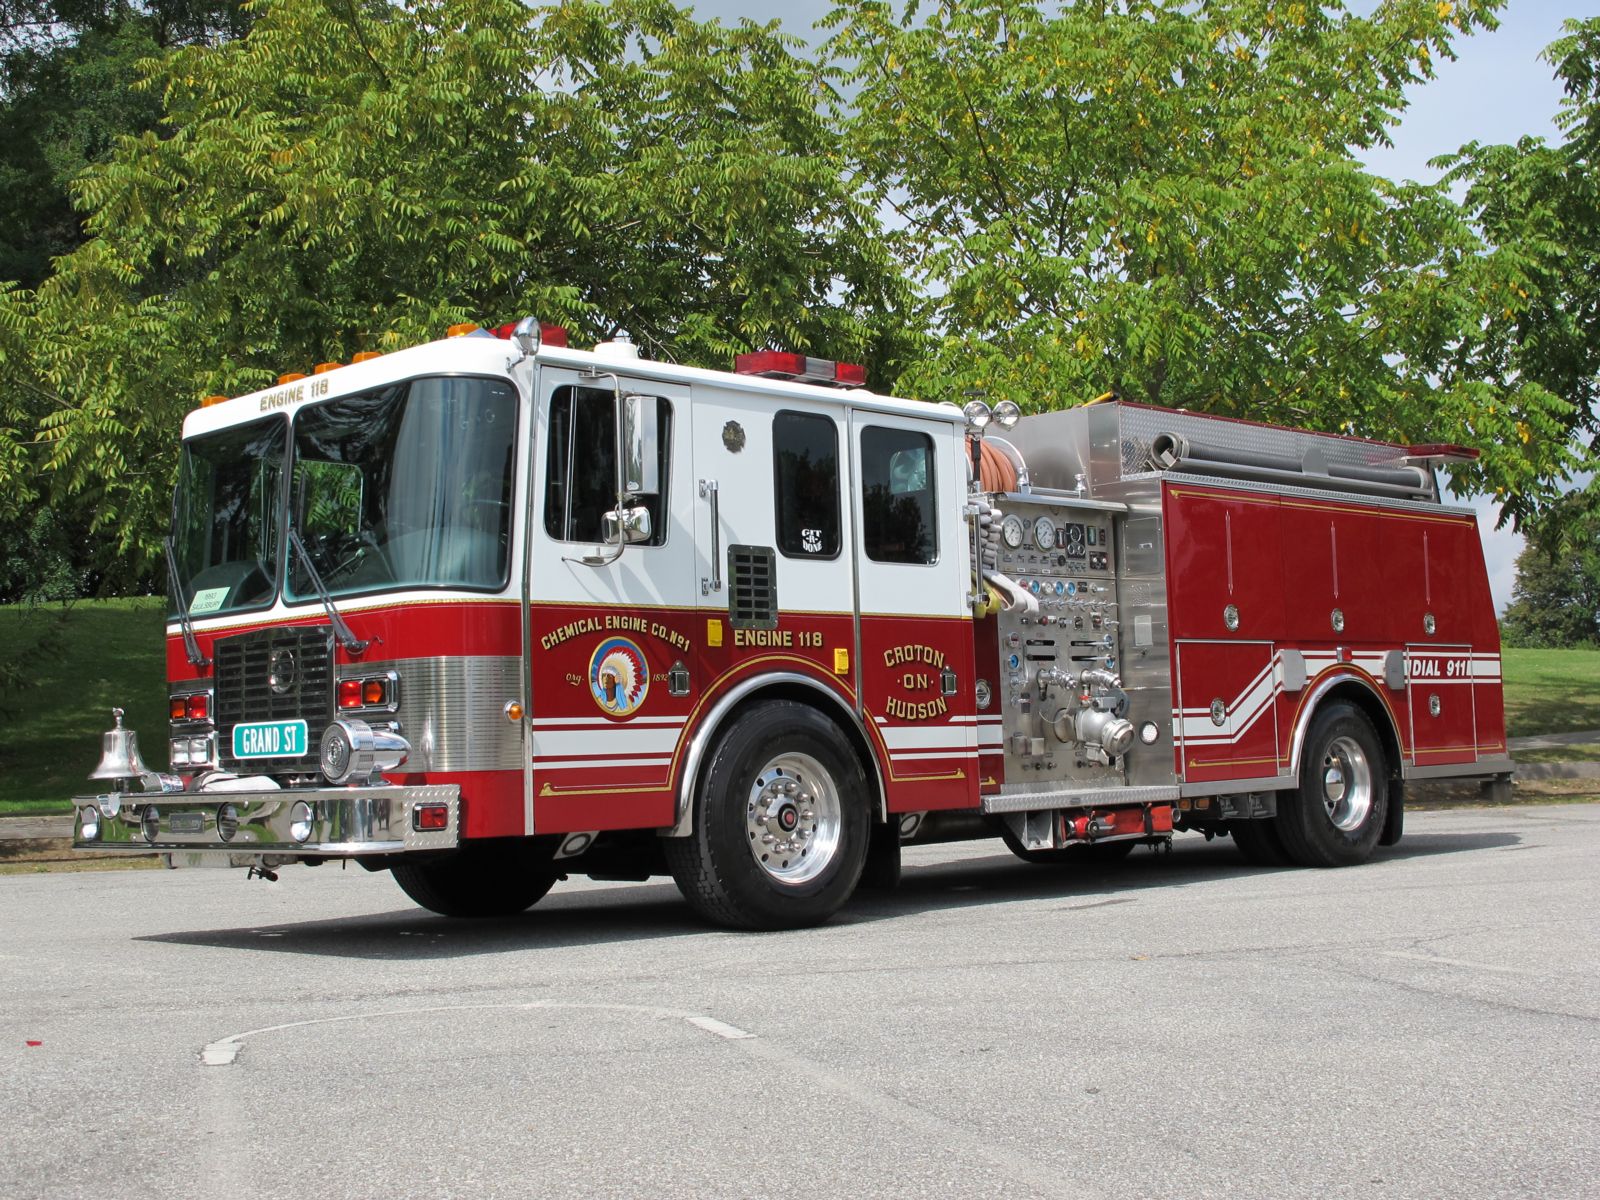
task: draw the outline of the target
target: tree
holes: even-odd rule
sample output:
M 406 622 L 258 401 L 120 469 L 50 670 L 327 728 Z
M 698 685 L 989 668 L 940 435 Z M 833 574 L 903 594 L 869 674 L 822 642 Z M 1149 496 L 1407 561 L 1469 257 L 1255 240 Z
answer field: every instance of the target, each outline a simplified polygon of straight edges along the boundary
M 1462 442 L 1484 450 L 1480 469 L 1453 475 L 1458 486 L 1497 486 L 1532 510 L 1547 502 L 1567 463 L 1568 404 L 1548 389 L 1485 386 L 1461 368 L 1465 353 L 1522 309 L 1522 264 L 1486 250 L 1444 188 L 1393 183 L 1365 172 L 1356 155 L 1382 140 L 1404 106 L 1404 88 L 1427 78 L 1458 36 L 1493 25 L 1498 0 L 1387 0 L 1364 18 L 1339 4 L 1252 0 L 1093 0 L 1058 9 L 1028 0 L 948 0 L 926 9 L 871 0 L 841 0 L 828 49 L 859 89 L 848 139 L 854 165 L 898 217 L 897 254 L 915 267 L 924 298 L 921 316 L 941 339 L 934 353 L 904 367 L 901 389 L 939 399 L 978 389 L 1036 408 L 1064 407 L 1112 390 L 1130 399 L 1414 442 Z
M 1600 514 L 1579 495 L 1559 503 L 1547 521 L 1518 557 L 1512 602 L 1501 621 L 1502 638 L 1507 645 L 1550 648 L 1600 647 Z
M 87 236 L 68 194 L 72 182 L 88 165 L 107 158 L 119 139 L 153 129 L 160 114 L 160 96 L 133 90 L 141 62 L 181 45 L 206 44 L 241 35 L 250 21 L 237 0 L 0 0 L 0 295 L 38 286 L 48 275 L 51 261 L 81 245 Z M 97 514 L 88 504 L 58 489 L 49 489 L 39 475 L 43 457 L 36 443 L 38 425 L 52 403 L 27 366 L 30 331 L 13 305 L 0 312 L 0 482 L 0 600 L 76 597 L 88 589 L 130 590 L 149 581 L 115 563 L 115 548 L 84 534 Z M 36 507 L 42 493 L 52 493 L 48 510 Z
M 628 329 L 652 354 L 723 366 L 736 351 L 772 343 L 845 357 L 895 344 L 900 296 L 894 264 L 875 235 L 875 213 L 842 177 L 829 74 L 798 58 L 776 26 L 699 24 L 663 0 L 569 3 L 535 11 L 516 0 L 426 0 L 416 3 L 262 0 L 249 37 L 219 46 L 191 46 L 150 64 L 142 88 L 162 101 L 161 130 L 126 140 L 75 186 L 92 235 L 35 291 L 0 294 L 0 367 L 33 396 L 55 479 L 94 502 L 99 526 L 131 554 L 150 553 L 164 525 L 180 418 L 203 394 L 247 392 L 287 370 L 430 339 L 460 320 L 499 321 L 529 312 L 574 327 L 580 340 Z
M 1593 519 L 1600 506 L 1600 318 L 1600 18 L 1566 21 L 1564 35 L 1544 51 L 1566 93 L 1557 120 L 1566 137 L 1558 146 L 1530 136 L 1512 145 L 1468 144 L 1440 161 L 1452 182 L 1466 183 L 1466 206 L 1495 252 L 1523 282 L 1514 313 L 1505 313 L 1506 320 L 1484 324 L 1485 337 L 1462 365 L 1464 371 L 1505 393 L 1520 390 L 1558 396 L 1570 405 L 1559 432 L 1579 450 L 1574 470 L 1590 472 L 1587 501 L 1557 505 L 1551 515 L 1562 520 Z M 1538 529 L 1542 555 L 1558 553 L 1561 530 L 1548 518 Z M 1511 510 L 1525 515 L 1512 497 Z

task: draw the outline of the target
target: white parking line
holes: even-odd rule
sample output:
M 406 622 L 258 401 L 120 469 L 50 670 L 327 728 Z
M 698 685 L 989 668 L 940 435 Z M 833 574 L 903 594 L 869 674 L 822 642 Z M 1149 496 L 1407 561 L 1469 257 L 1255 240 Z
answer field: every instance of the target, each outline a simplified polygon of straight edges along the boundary
M 386 1011 L 338 1016 L 286 1023 L 240 1032 L 207 1044 L 200 1052 L 200 1065 L 211 1067 L 230 1065 L 236 1061 L 246 1039 L 267 1033 L 320 1025 L 391 1017 L 412 1016 L 465 1011 L 563 1009 L 611 1011 L 640 1014 L 656 1019 L 678 1019 L 728 1040 L 755 1039 L 757 1035 L 705 1015 L 649 1006 L 577 1002 L 535 1001 L 517 1004 L 460 1005 Z

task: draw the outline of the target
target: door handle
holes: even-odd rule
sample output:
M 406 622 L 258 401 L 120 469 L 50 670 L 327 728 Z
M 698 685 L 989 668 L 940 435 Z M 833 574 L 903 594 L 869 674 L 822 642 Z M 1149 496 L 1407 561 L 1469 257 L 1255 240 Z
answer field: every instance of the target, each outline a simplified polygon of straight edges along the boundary
M 711 535 L 710 564 L 711 574 L 709 579 L 702 577 L 700 583 L 702 596 L 722 589 L 721 571 L 719 501 L 718 484 L 716 480 L 701 479 L 699 483 L 699 495 L 708 501 Z

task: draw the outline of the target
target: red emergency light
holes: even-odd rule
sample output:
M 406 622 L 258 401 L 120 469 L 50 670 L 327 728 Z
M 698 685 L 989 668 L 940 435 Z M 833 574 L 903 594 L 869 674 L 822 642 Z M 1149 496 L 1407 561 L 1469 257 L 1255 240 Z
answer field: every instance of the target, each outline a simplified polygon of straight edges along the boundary
M 735 361 L 735 373 L 746 375 L 794 381 L 833 387 L 848 388 L 865 386 L 865 366 L 809 357 L 800 353 L 766 350 L 738 355 Z
M 540 323 L 540 345 L 565 348 L 569 346 L 569 333 L 563 326 Z M 487 332 L 504 340 L 509 340 L 515 331 L 516 322 L 502 324 L 491 328 Z
M 1407 458 L 1447 462 L 1471 462 L 1480 458 L 1480 451 L 1476 449 L 1454 444 L 1421 444 L 1409 446 L 1407 452 Z

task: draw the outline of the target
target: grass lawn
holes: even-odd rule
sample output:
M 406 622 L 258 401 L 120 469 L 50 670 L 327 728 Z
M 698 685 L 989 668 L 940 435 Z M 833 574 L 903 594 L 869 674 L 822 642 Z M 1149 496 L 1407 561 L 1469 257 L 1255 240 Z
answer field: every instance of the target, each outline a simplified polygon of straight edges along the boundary
M 1600 729 L 1600 651 L 1507 649 L 1503 653 L 1503 677 L 1509 737 Z
M 0 714 L 0 814 L 71 811 L 70 797 L 95 790 L 87 777 L 99 761 L 102 734 L 112 726 L 111 708 L 125 709 L 124 724 L 138 732 L 142 757 L 153 770 L 167 769 L 167 724 L 164 655 L 164 598 L 148 597 L 74 603 L 71 608 L 0 606 L 0 655 L 10 660 L 35 643 L 40 628 L 58 621 L 61 651 L 37 665 L 38 687 L 0 697 L 6 711 Z

